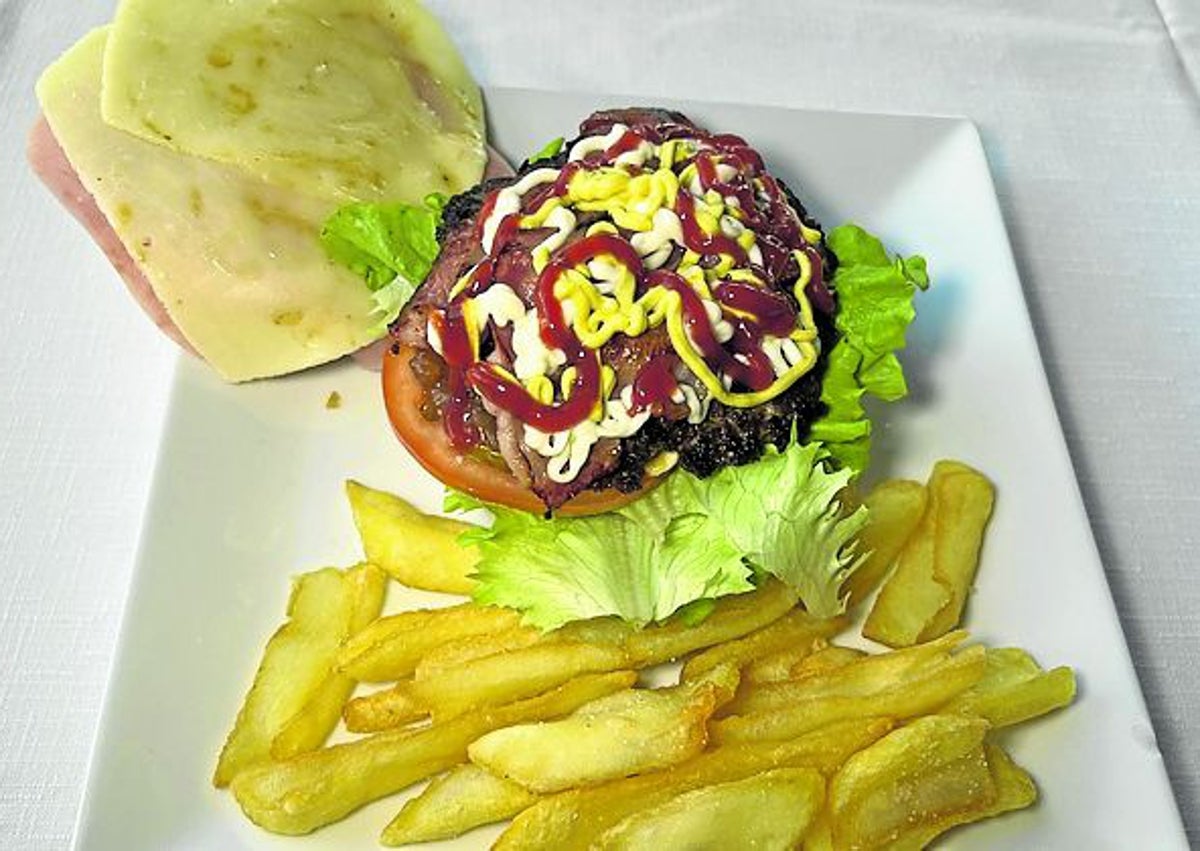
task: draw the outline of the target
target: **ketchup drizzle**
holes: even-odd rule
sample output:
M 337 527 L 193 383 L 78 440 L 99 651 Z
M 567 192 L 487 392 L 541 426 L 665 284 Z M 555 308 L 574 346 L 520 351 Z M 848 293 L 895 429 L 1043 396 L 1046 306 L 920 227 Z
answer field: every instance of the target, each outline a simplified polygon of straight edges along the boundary
M 648 361 L 634 379 L 632 393 L 632 404 L 629 412 L 634 415 L 648 409 L 661 408 L 672 401 L 672 397 L 678 386 L 674 371 L 679 361 L 677 356 L 671 353 L 657 355 Z
M 695 217 L 695 199 L 688 191 L 679 191 L 676 201 L 675 210 L 680 219 L 682 232 L 686 247 L 703 256 L 725 254 L 732 255 L 736 263 L 743 264 L 748 260 L 746 252 L 737 241 L 719 232 L 715 234 L 706 234 L 700 227 Z
M 737 201 L 742 223 L 754 232 L 763 260 L 752 271 L 774 284 L 798 273 L 792 251 L 804 251 L 813 270 L 805 291 L 816 309 L 832 314 L 836 301 L 824 281 L 821 253 L 803 239 L 796 216 L 776 179 L 765 173 L 762 158 L 743 138 L 732 134 L 708 134 L 688 126 L 668 122 L 656 125 L 639 124 L 626 130 L 611 146 L 563 166 L 554 182 L 533 188 L 521 201 L 521 211 L 500 220 L 489 254 L 475 266 L 467 285 L 450 305 L 430 317 L 441 339 L 449 395 L 443 407 L 446 433 L 454 446 L 463 450 L 481 442 L 481 433 L 472 416 L 472 392 L 542 432 L 561 432 L 587 419 L 601 400 L 602 370 L 599 352 L 587 349 L 566 321 L 562 304 L 554 295 L 555 284 L 567 270 L 607 254 L 635 275 L 640 293 L 650 286 L 663 286 L 680 294 L 684 325 L 699 354 L 715 372 L 752 391 L 766 390 L 776 378 L 761 344 L 764 335 L 785 336 L 796 327 L 796 308 L 780 291 L 726 279 L 713 285 L 713 296 L 727 311 L 724 318 L 733 328 L 733 336 L 723 344 L 718 342 L 701 298 L 682 276 L 665 269 L 647 272 L 638 254 L 623 236 L 601 232 L 557 250 L 537 280 L 534 296 L 543 342 L 562 351 L 577 372 L 570 392 L 563 401 L 544 405 L 496 364 L 475 361 L 462 311 L 462 302 L 483 292 L 493 282 L 496 259 L 519 231 L 521 217 L 535 212 L 551 198 L 566 196 L 572 178 L 584 169 L 609 164 L 646 141 L 656 145 L 675 138 L 694 138 L 702 149 L 693 156 L 700 188 Z M 649 359 L 633 380 L 631 413 L 665 406 L 677 389 L 678 355 L 666 352 Z M 722 233 L 705 234 L 696 218 L 696 201 L 689 191 L 679 191 L 675 206 L 687 248 L 706 258 L 729 254 L 738 265 L 749 266 L 748 253 L 736 240 Z M 499 189 L 486 195 L 478 215 L 474 236 L 482 241 L 483 225 L 495 210 Z M 721 181 L 717 165 L 724 163 L 735 170 L 729 180 Z

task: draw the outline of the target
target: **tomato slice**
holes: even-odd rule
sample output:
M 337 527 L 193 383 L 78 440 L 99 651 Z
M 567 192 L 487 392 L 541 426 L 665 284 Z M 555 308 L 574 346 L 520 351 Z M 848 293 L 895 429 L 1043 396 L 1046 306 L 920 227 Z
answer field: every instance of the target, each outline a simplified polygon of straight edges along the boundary
M 451 446 L 440 421 L 428 421 L 420 412 L 423 390 L 409 366 L 415 349 L 401 346 L 398 350 L 389 349 L 383 359 L 382 380 L 384 400 L 390 422 L 397 436 L 417 461 L 429 472 L 447 486 L 466 492 L 483 501 L 541 514 L 546 506 L 533 492 L 519 482 L 508 470 L 478 458 L 463 455 Z M 612 511 L 634 500 L 644 492 L 645 488 L 629 495 L 615 490 L 586 491 L 571 499 L 555 512 L 564 515 L 587 515 Z

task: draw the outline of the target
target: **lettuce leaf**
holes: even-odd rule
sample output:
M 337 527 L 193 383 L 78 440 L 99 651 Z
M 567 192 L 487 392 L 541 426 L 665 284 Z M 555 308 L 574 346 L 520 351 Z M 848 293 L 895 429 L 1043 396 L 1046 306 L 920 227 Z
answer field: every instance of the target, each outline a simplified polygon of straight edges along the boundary
M 918 256 L 906 258 L 889 256 L 881 241 L 857 225 L 845 224 L 828 232 L 827 243 L 838 259 L 838 268 L 831 283 L 840 304 L 834 324 L 842 337 L 830 352 L 821 396 L 828 409 L 824 417 L 813 424 L 809 437 L 822 443 L 837 462 L 857 474 L 868 465 L 872 426 L 861 401 L 866 393 L 890 402 L 907 395 L 907 385 L 896 351 L 904 347 L 906 330 L 914 317 L 913 298 L 917 289 L 927 289 L 929 280 L 924 259 Z
M 440 250 L 436 235 L 446 198 L 431 193 L 420 207 L 399 203 L 354 203 L 340 207 L 325 222 L 320 235 L 321 243 L 330 259 L 362 277 L 373 294 L 382 327 L 391 322 L 428 274 Z
M 781 451 L 772 450 L 757 464 L 728 468 L 704 481 L 684 471 L 676 472 L 647 496 L 614 513 L 591 517 L 546 519 L 521 511 L 483 504 L 461 493 L 448 496 L 446 510 L 488 509 L 495 517 L 491 528 L 478 527 L 464 534 L 461 542 L 478 547 L 476 602 L 519 609 L 529 624 L 548 630 L 577 619 L 612 615 L 639 624 L 662 620 L 680 609 L 700 619 L 711 607 L 697 601 L 753 590 L 755 574 L 774 574 L 792 588 L 809 611 L 821 617 L 836 614 L 845 607 L 838 588 L 857 563 L 852 540 L 865 522 L 865 508 L 845 513 L 837 497 L 852 473 L 827 469 L 825 452 L 818 444 L 792 445 Z
M 465 532 L 461 542 L 477 546 L 480 556 L 475 575 L 478 585 L 473 597 L 477 602 L 522 610 L 526 622 L 541 629 L 552 629 L 570 621 L 612 615 L 640 624 L 661 620 L 693 600 L 751 590 L 750 572 L 737 551 L 700 518 L 693 515 L 676 516 L 658 536 L 618 512 L 583 518 L 545 520 L 536 515 L 497 506 L 484 506 L 460 494 L 454 504 L 461 508 L 486 507 L 495 517 L 490 529 L 480 528 Z
M 796 592 L 808 611 L 820 617 L 835 615 L 844 609 L 838 589 L 859 563 L 853 542 L 867 521 L 867 511 L 862 506 L 846 514 L 838 497 L 854 475 L 849 469 L 828 470 L 822 462 L 827 454 L 819 444 L 793 445 L 782 452 L 770 447 L 761 460 L 745 467 L 726 467 L 706 480 L 692 479 L 690 487 L 711 523 L 726 530 L 726 535 L 757 572 L 773 574 Z
M 528 159 L 528 163 L 532 164 L 538 162 L 552 159 L 560 153 L 564 145 L 565 141 L 564 137 L 558 137 L 550 141 Z

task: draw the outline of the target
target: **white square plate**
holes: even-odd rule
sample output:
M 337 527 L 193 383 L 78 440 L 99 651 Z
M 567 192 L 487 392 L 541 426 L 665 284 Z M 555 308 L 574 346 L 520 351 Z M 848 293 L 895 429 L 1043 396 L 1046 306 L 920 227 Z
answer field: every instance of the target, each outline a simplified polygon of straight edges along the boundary
M 1016 759 L 1031 770 L 1043 792 L 1040 806 L 953 834 L 941 847 L 1053 849 L 1186 848 L 1186 842 L 1084 512 L 1048 388 L 977 132 L 966 120 L 845 114 L 698 103 L 668 103 L 715 130 L 744 134 L 828 226 L 852 219 L 882 235 L 892 250 L 927 256 L 935 284 L 920 300 L 905 360 L 913 395 L 879 415 L 873 475 L 924 476 L 938 457 L 962 458 L 987 472 L 998 485 L 998 502 L 966 624 L 982 641 L 1027 647 L 1045 665 L 1071 664 L 1078 673 L 1081 694 L 1075 708 L 1004 736 Z M 279 838 L 260 831 L 243 819 L 231 797 L 209 786 L 214 759 L 248 685 L 263 643 L 283 617 L 290 574 L 327 564 L 346 565 L 360 557 L 341 482 L 350 477 L 400 492 L 428 511 L 440 506 L 441 489 L 393 440 L 381 408 L 376 376 L 346 362 L 275 381 L 228 387 L 192 360 L 181 358 L 142 542 L 77 834 L 78 850 L 376 848 L 378 833 L 398 808 L 398 799 L 378 803 L 309 838 Z M 596 107 L 625 105 L 622 97 L 498 90 L 488 93 L 493 143 L 515 160 L 571 129 Z M 429 605 L 435 597 L 394 588 L 388 608 Z M 482 848 L 497 830 L 480 830 L 446 847 Z M 330 411 L 324 401 L 336 389 L 345 403 Z

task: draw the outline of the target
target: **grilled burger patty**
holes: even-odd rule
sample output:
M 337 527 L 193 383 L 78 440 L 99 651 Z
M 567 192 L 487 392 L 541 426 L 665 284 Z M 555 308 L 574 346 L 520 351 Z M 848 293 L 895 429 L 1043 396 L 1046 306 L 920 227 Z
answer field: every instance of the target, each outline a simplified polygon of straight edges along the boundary
M 433 270 L 392 327 L 395 344 L 415 350 L 409 364 L 425 395 L 420 413 L 428 420 L 452 420 L 471 434 L 463 452 L 489 454 L 553 510 L 585 490 L 637 491 L 653 475 L 675 464 L 703 478 L 726 466 L 754 462 L 769 445 L 784 446 L 794 433 L 803 440 L 811 423 L 825 412 L 820 396 L 827 355 L 837 339 L 833 324 L 836 302 L 824 283 L 832 277 L 837 259 L 826 249 L 820 227 L 791 191 L 775 178 L 768 179 L 808 231 L 807 247 L 813 268 L 805 291 L 815 353 L 807 371 L 779 392 L 750 407 L 733 406 L 711 397 L 702 412 L 679 401 L 686 384 L 689 398 L 706 396 L 705 387 L 677 356 L 665 322 L 635 335 L 616 333 L 598 349 L 599 360 L 614 373 L 616 389 L 647 380 L 655 370 L 671 373 L 665 381 L 678 383 L 671 399 L 659 394 L 649 407 L 650 414 L 632 434 L 595 439 L 583 465 L 566 481 L 552 469 L 545 452 L 527 444 L 522 417 L 458 386 L 444 353 L 435 349 L 433 331 L 469 275 L 488 259 L 490 283 L 507 285 L 527 309 L 536 306 L 539 275 L 534 255 L 553 230 L 546 226 L 518 230 L 488 256 L 480 240 L 483 232 L 499 190 L 515 186 L 535 171 L 568 168 L 568 155 L 580 140 L 632 131 L 653 139 L 698 137 L 725 140 L 737 137 L 711 137 L 681 114 L 652 108 L 599 111 L 581 123 L 580 134 L 553 159 L 523 164 L 514 177 L 488 181 L 448 200 L 438 235 L 442 250 Z M 763 250 L 756 271 L 762 283 L 800 315 L 805 315 L 793 286 L 801 272 L 797 261 L 778 249 L 769 255 Z M 479 332 L 477 358 L 505 375 L 513 372 L 515 324 L 492 319 Z M 574 231 L 550 256 L 555 257 L 580 240 L 591 225 L 612 219 L 601 210 L 575 209 Z M 656 259 L 659 270 L 676 270 L 687 257 L 678 243 Z M 796 228 L 776 207 L 768 229 Z M 713 267 L 720 259 L 716 254 L 699 256 L 698 266 Z M 756 245 L 784 247 L 763 232 Z M 760 192 L 760 212 L 770 217 L 772 210 Z M 628 238 L 634 231 L 617 226 L 621 236 Z M 561 370 L 551 369 L 550 378 L 561 379 Z M 758 157 L 747 148 L 742 160 Z M 642 169 L 659 164 L 652 158 Z

